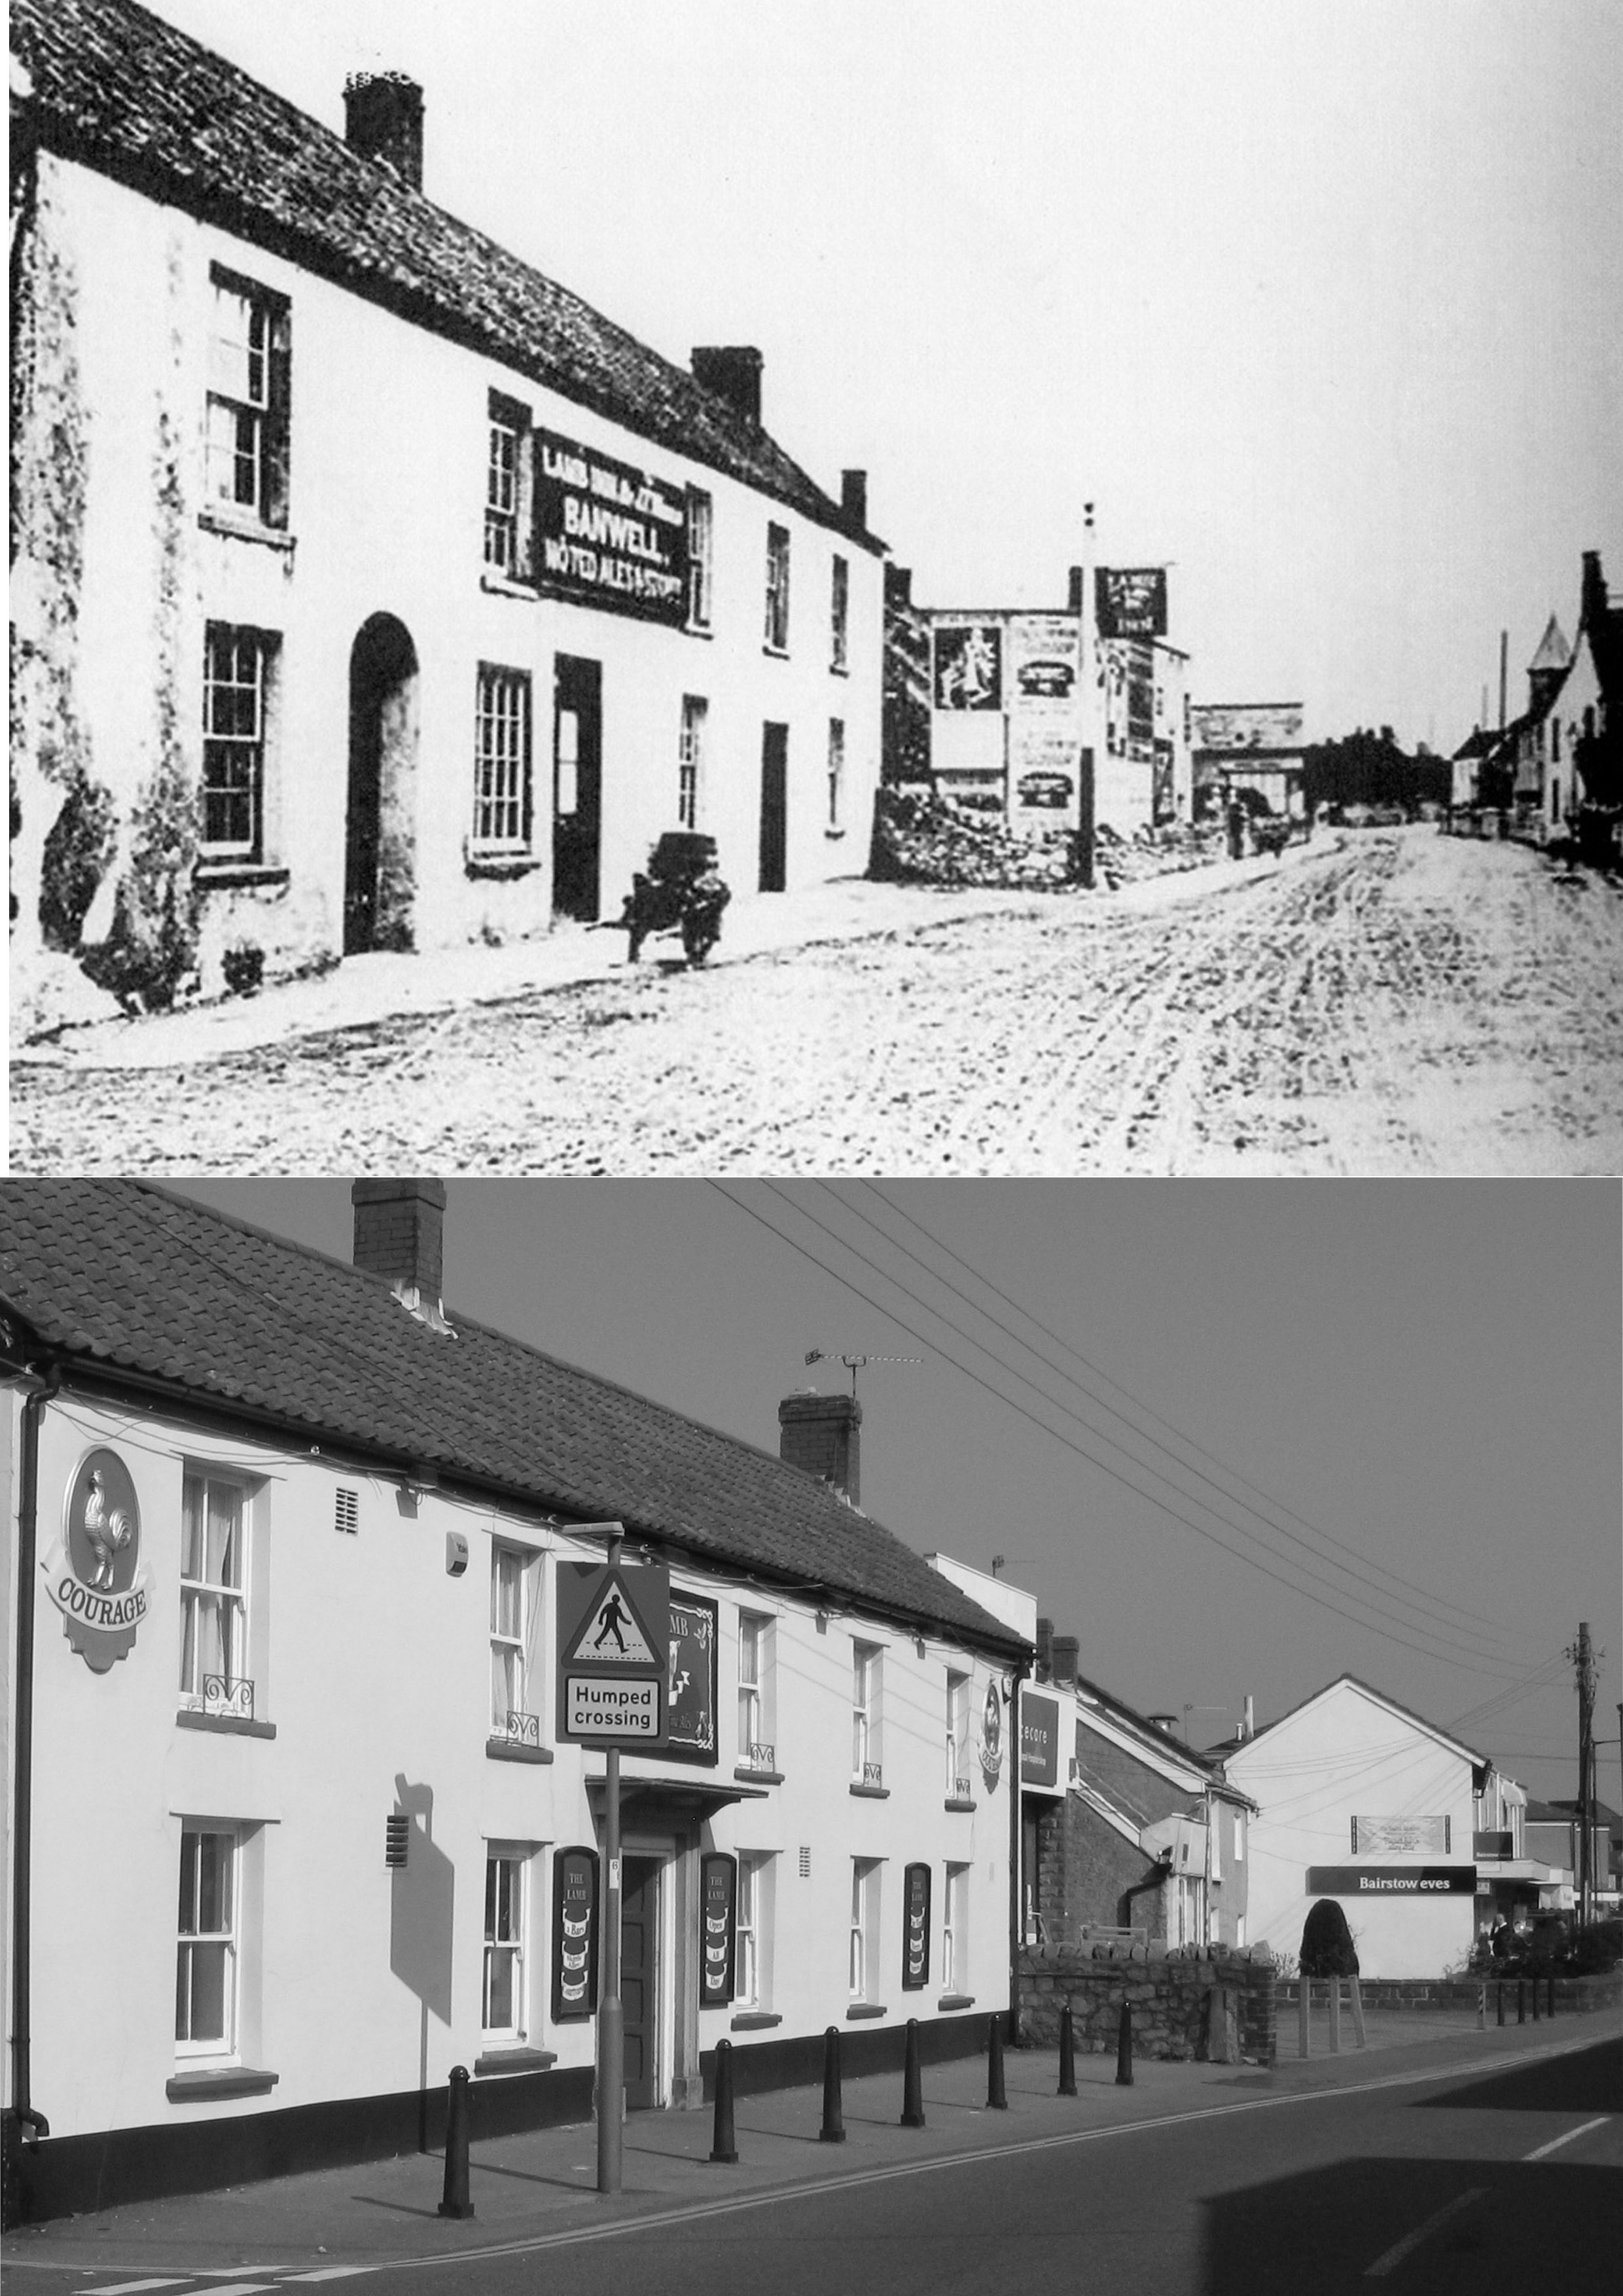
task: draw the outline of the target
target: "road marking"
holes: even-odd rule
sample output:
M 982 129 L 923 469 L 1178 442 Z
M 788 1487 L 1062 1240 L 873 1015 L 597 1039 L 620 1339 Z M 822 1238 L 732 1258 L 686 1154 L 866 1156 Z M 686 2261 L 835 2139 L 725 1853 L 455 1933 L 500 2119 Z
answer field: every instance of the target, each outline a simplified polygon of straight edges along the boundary
M 1604 2126 L 1611 2116 L 1602 2115 L 1546 2143 L 1523 2157 L 1525 2161 L 1536 2161 L 1541 2159 L 1596 2128 Z
M 138 2296 L 138 2292 L 183 2286 L 186 2279 L 194 2278 L 196 2275 L 187 2274 L 179 2278 L 144 2278 L 102 2285 L 92 2292 L 78 2292 L 78 2296 Z
M 285 2276 L 287 2282 L 306 2283 L 320 2283 L 348 2276 L 358 2276 L 381 2268 L 375 2265 L 329 2267 L 301 2273 L 291 2273 Z
M 1176 2112 L 870 2169 L 807 2183 L 776 2186 L 707 2202 L 682 2204 L 598 2226 L 578 2226 L 488 2247 L 387 2259 L 387 2268 L 402 2270 L 454 2264 L 457 2266 L 630 2235 L 832 2192 L 844 2192 L 892 2180 L 1258 2111 L 1481 2075 L 1485 2072 L 1577 2052 L 1594 2046 L 1592 2035 L 1578 2039 L 1501 2053 L 1470 2064 L 1407 2072 L 1321 2089 L 1296 2091 Z
M 1417 2247 L 1445 2223 L 1482 2197 L 1485 2188 L 1471 2188 L 1456 2196 L 1387 2251 L 1367 2268 L 1364 2277 L 1386 2277 Z

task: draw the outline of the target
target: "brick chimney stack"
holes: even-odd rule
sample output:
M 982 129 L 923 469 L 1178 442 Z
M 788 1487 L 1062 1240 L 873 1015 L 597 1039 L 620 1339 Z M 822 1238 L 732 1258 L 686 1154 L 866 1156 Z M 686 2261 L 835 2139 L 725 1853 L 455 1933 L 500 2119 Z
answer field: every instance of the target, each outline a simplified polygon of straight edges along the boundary
M 763 357 L 758 348 L 746 346 L 695 347 L 691 353 L 692 372 L 700 384 L 729 402 L 751 422 L 758 424 L 761 419 Z
M 842 471 L 841 506 L 846 518 L 855 527 L 865 530 L 867 521 L 867 473 L 865 470 L 848 469 Z
M 855 1505 L 859 1505 L 859 1431 L 863 1414 L 857 1397 L 840 1394 L 799 1393 L 782 1399 L 779 1407 L 781 1459 L 836 1487 Z
M 423 151 L 423 94 L 420 86 L 405 74 L 357 72 L 345 83 L 346 142 L 353 151 L 386 164 L 414 189 L 422 189 Z
M 1076 1636 L 1054 1635 L 1051 1643 L 1053 1679 L 1056 1686 L 1075 1687 L 1080 1641 Z
M 1037 1679 L 1045 1682 L 1052 1679 L 1053 1645 L 1053 1619 L 1039 1615 L 1036 1623 L 1036 1675 Z
M 385 1280 L 408 1308 L 432 1322 L 440 1318 L 442 1292 L 443 1223 L 447 1191 L 439 1179 L 355 1180 L 351 1191 L 354 1217 L 354 1264 L 357 1268 Z

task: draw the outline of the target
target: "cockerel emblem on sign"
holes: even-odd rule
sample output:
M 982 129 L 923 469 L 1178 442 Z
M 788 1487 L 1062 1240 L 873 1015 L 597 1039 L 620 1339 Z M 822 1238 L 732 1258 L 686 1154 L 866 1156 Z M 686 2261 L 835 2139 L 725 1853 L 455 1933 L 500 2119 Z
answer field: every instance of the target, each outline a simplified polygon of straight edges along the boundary
M 140 1558 L 140 1509 L 130 1472 L 117 1454 L 102 1447 L 90 1452 L 81 1463 L 66 1493 L 62 1537 L 41 1560 L 49 1595 L 62 1614 L 65 1635 L 94 1672 L 104 1672 L 131 1650 L 147 1607 L 150 1577 Z

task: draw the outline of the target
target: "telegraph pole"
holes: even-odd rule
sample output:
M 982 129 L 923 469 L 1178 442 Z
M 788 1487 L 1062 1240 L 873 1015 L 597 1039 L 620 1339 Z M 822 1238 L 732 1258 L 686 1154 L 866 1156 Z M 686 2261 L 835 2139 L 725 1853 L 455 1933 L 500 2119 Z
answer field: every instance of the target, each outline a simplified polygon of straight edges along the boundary
M 621 1932 L 620 1749 L 611 1742 L 606 1749 L 605 1865 L 607 1882 L 602 1940 L 602 1992 L 598 2005 L 597 2121 L 597 2190 L 616 2194 L 621 2190 L 623 2152 L 624 2042 L 623 2006 L 620 1996 Z M 623 1556 L 623 1539 L 619 1523 L 611 1526 L 606 1555 L 611 1570 L 619 1569 Z
M 1594 1772 L 1593 1711 L 1596 1683 L 1596 1667 L 1587 1622 L 1580 1622 L 1577 1640 L 1564 1653 L 1574 1665 L 1578 1700 L 1578 1820 L 1581 1831 L 1578 1862 L 1580 1923 L 1586 1924 L 1592 1917 L 1594 1882 L 1592 1869 Z

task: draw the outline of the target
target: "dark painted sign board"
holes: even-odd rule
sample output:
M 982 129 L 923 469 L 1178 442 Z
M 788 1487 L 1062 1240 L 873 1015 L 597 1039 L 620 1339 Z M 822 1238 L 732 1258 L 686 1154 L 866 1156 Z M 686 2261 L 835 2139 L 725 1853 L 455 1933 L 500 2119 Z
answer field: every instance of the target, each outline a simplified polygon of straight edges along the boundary
M 1316 1866 L 1307 1869 L 1307 1890 L 1313 1896 L 1355 1897 L 1443 1895 L 1475 1893 L 1476 1868 L 1472 1866 L 1433 1866 L 1401 1868 L 1363 1866 Z
M 1053 1789 L 1057 1786 L 1060 1733 L 1060 1711 L 1058 1700 L 1022 1687 L 1021 1697 L 1021 1784 Z
M 708 1598 L 683 1594 L 669 1596 L 669 1635 L 668 1705 L 665 1751 L 669 1757 L 711 1766 L 717 1760 L 717 1605 Z
M 599 1923 L 599 1862 L 596 1851 L 586 1846 L 557 1849 L 553 1862 L 552 1982 L 552 2013 L 554 2022 L 589 2019 L 595 2012 Z
M 902 1988 L 904 1991 L 922 1989 L 929 1983 L 931 1869 L 927 1863 L 913 1863 L 906 1867 L 904 1888 L 904 1927 Z
M 1167 627 L 1167 578 L 1164 568 L 1121 569 L 1099 567 L 1095 573 L 1096 628 L 1101 638 L 1165 636 Z
M 545 589 L 575 603 L 681 626 L 686 619 L 688 565 L 686 493 L 684 488 L 574 441 L 539 429 L 536 434 L 537 572 Z
M 736 1859 L 725 1852 L 709 1852 L 701 1859 L 701 1890 L 702 1956 L 700 1997 L 701 2007 L 726 2005 L 734 1997 L 737 1874 Z

